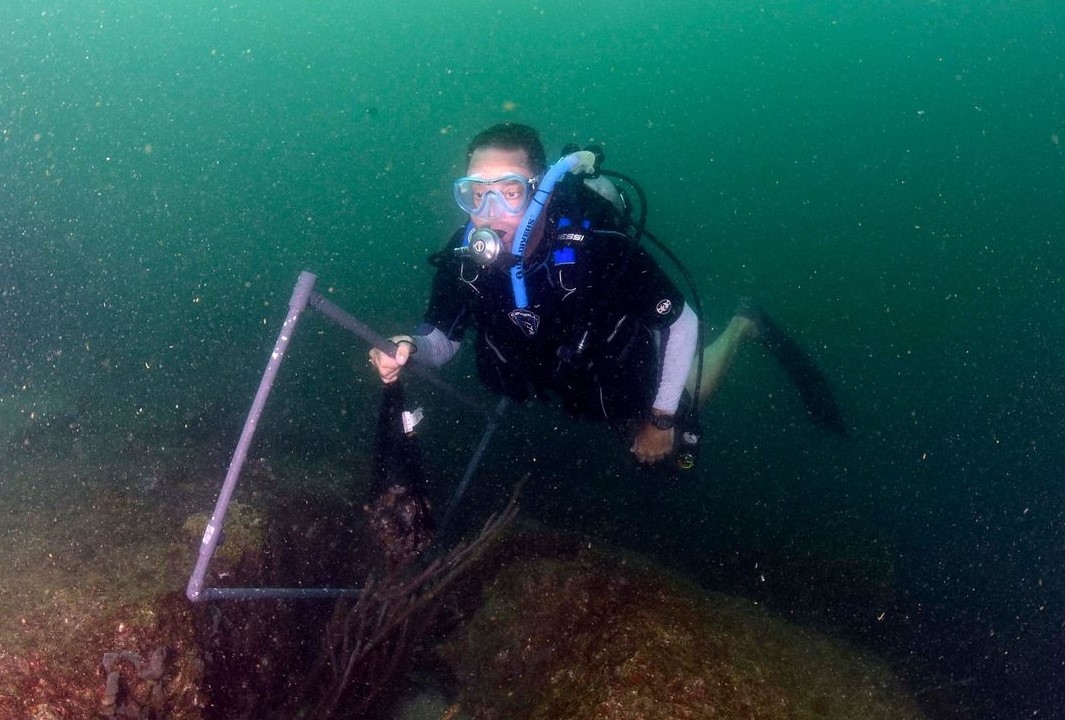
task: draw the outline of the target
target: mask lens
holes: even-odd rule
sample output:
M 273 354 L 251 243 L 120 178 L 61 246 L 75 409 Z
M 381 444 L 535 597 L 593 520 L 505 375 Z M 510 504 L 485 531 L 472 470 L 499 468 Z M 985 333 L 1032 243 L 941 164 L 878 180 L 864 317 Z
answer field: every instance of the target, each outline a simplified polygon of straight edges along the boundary
M 469 177 L 458 179 L 454 185 L 454 193 L 456 201 L 460 208 L 471 215 L 483 216 L 491 213 L 494 205 L 504 212 L 516 214 L 523 212 L 528 206 L 531 196 L 531 180 L 518 175 L 510 174 L 499 178 L 489 179 Z

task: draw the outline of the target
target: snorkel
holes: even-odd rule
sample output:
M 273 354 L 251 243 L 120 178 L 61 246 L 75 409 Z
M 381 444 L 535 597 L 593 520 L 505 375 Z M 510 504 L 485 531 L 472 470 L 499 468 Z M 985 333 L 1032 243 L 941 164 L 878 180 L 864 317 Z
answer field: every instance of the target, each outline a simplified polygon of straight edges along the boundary
M 578 151 L 562 157 L 547 171 L 536 190 L 517 230 L 511 252 L 514 257 L 514 263 L 510 270 L 515 306 L 518 310 L 528 307 L 528 299 L 524 280 L 525 272 L 523 260 L 525 249 L 534 227 L 542 212 L 558 180 L 566 173 L 594 173 L 595 155 L 588 151 Z

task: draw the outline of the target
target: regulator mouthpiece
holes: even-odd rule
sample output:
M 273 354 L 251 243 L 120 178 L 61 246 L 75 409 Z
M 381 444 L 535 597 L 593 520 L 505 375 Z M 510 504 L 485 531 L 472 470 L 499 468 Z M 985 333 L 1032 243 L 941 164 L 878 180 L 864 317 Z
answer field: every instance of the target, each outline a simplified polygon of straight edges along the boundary
M 481 228 L 473 231 L 468 238 L 468 242 L 461 247 L 456 249 L 456 253 L 464 257 L 468 257 L 481 266 L 485 267 L 495 264 L 500 257 L 506 252 L 501 239 L 497 233 L 490 228 Z

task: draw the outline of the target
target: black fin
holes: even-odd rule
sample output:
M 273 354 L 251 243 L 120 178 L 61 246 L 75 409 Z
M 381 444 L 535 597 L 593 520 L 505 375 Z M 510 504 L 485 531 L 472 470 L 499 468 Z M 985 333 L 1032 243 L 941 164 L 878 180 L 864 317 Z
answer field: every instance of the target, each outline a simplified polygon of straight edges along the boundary
M 847 437 L 849 432 L 839 407 L 833 395 L 827 378 L 807 352 L 761 309 L 748 305 L 737 312 L 752 320 L 757 326 L 757 339 L 781 366 L 799 392 L 808 414 L 814 423 L 841 436 Z

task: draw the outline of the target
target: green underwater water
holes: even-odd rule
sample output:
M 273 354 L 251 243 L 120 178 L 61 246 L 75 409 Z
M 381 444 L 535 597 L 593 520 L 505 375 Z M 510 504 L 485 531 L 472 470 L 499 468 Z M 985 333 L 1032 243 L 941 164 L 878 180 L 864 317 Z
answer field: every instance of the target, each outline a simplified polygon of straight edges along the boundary
M 538 407 L 519 411 L 486 458 L 483 500 L 531 469 L 530 509 L 544 520 L 597 531 L 684 568 L 709 585 L 752 596 L 798 618 L 839 628 L 887 655 L 926 686 L 955 685 L 970 711 L 999 718 L 1065 715 L 1060 634 L 1065 611 L 1063 531 L 1065 272 L 1065 7 L 1051 2 L 488 3 L 282 2 L 18 2 L 0 7 L 0 421 L 7 460 L 25 451 L 17 441 L 30 416 L 84 433 L 83 444 L 135 437 L 146 447 L 199 443 L 223 454 L 232 446 L 299 270 L 312 269 L 335 301 L 386 334 L 410 328 L 420 315 L 431 275 L 425 259 L 461 220 L 449 191 L 470 135 L 507 118 L 539 127 L 551 154 L 568 141 L 603 143 L 609 166 L 639 178 L 650 198 L 650 226 L 686 263 L 699 285 L 708 322 L 722 322 L 739 296 L 752 295 L 811 349 L 831 377 L 854 433 L 843 442 L 810 427 L 779 370 L 755 350 L 746 351 L 705 419 L 707 439 L 696 478 L 670 488 L 634 473 L 606 430 L 571 424 Z M 364 350 L 318 319 L 307 320 L 264 433 L 263 452 L 321 454 L 360 450 L 359 429 L 374 412 L 376 386 L 364 369 Z M 439 477 L 464 464 L 481 428 L 441 404 L 435 436 L 430 417 L 423 444 Z M 446 376 L 475 394 L 466 357 Z

